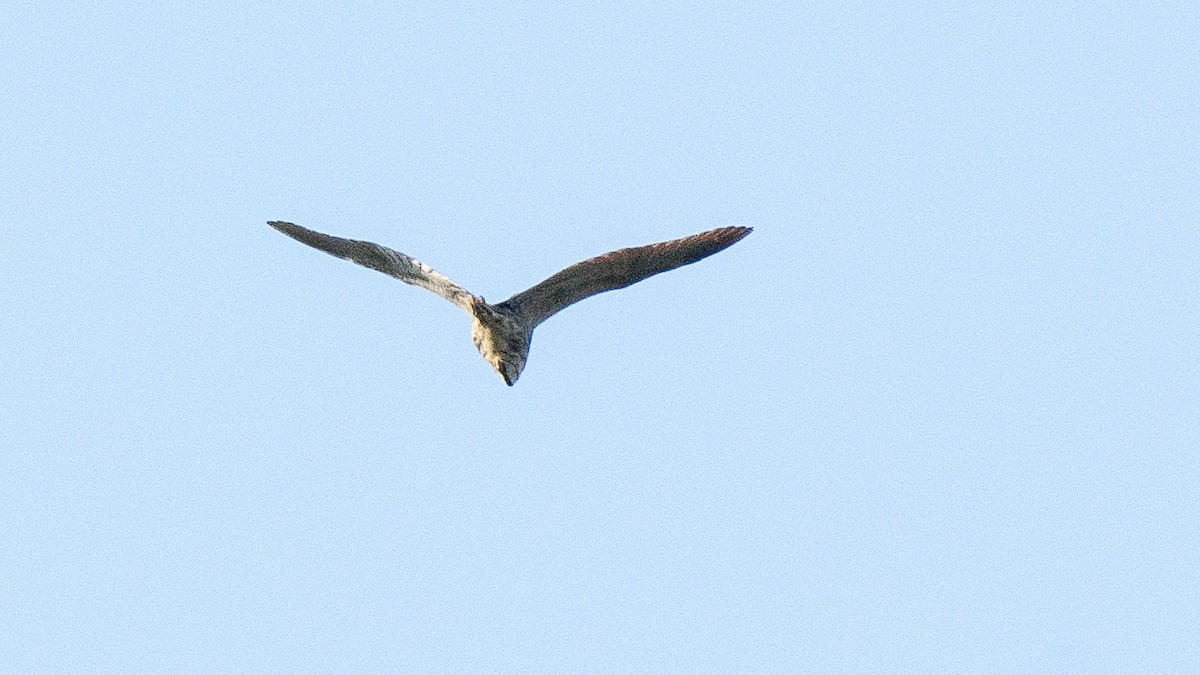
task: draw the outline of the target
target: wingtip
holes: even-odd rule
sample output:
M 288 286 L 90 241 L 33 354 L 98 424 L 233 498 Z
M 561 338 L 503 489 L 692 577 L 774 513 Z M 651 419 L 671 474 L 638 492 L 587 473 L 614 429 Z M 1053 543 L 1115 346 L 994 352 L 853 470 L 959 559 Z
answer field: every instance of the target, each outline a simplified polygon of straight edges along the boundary
M 284 221 L 267 221 L 267 224 L 276 230 L 290 237 L 299 239 L 305 234 L 309 232 L 307 229 L 290 222 Z
M 731 226 L 723 229 L 731 236 L 730 243 L 734 243 L 746 237 L 753 231 L 753 227 L 743 226 Z

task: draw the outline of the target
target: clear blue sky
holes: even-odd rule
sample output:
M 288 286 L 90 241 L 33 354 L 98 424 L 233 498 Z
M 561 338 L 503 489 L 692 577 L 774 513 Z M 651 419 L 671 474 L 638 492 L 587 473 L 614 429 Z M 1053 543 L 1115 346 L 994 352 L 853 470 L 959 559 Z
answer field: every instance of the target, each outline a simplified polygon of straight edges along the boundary
M 123 671 L 1178 671 L 1200 669 L 1200 309 L 1200 11 L 1194 3 L 777 3 L 319 3 L 278 6 L 10 2 L 0 26 L 0 308 L 0 670 Z M 716 257 L 572 307 L 539 328 L 521 382 L 507 388 L 470 344 L 468 317 L 431 294 L 309 249 L 266 227 L 271 218 L 386 244 L 419 258 L 490 300 L 500 300 L 587 256 L 739 223 L 756 232 Z

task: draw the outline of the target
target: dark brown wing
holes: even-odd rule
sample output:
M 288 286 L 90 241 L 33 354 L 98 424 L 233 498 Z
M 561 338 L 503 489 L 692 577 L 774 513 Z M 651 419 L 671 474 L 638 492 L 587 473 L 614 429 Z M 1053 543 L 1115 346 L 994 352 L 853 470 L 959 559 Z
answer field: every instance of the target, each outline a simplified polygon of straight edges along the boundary
M 533 325 L 538 324 L 569 305 L 601 292 L 623 288 L 656 274 L 689 264 L 716 253 L 732 245 L 750 233 L 753 228 L 739 227 L 725 227 L 666 242 L 614 251 L 568 267 L 533 287 L 512 297 L 505 303 L 515 308 Z
M 270 220 L 269 225 L 281 232 L 301 242 L 330 254 L 387 274 L 402 281 L 427 289 L 446 299 L 470 313 L 469 293 L 453 281 L 417 260 L 402 253 L 374 243 L 331 236 L 307 229 L 291 223 Z

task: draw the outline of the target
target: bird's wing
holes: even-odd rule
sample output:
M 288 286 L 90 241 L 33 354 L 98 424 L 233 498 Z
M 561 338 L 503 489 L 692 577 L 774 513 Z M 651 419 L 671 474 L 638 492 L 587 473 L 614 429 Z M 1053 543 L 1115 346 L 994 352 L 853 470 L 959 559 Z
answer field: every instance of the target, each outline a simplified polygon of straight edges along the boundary
M 469 293 L 450 279 L 415 259 L 404 254 L 374 243 L 336 237 L 313 231 L 291 223 L 270 220 L 269 225 L 281 232 L 303 243 L 354 263 L 382 272 L 407 283 L 427 289 L 446 299 L 470 313 Z
M 689 264 L 716 253 L 732 245 L 750 233 L 753 228 L 739 227 L 725 227 L 671 241 L 614 251 L 568 267 L 533 287 L 514 296 L 505 302 L 519 311 L 533 325 L 538 324 L 569 305 L 601 292 L 623 288 L 656 274 Z

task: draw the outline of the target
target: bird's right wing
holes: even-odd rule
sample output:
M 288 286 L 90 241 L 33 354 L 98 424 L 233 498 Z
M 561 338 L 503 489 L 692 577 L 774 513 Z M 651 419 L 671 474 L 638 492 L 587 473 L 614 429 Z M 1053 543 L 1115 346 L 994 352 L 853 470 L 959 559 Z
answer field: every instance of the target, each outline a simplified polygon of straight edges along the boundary
M 753 228 L 741 227 L 724 227 L 671 241 L 614 251 L 570 266 L 533 287 L 514 296 L 503 303 L 515 307 L 534 325 L 538 324 L 569 305 L 601 292 L 623 288 L 656 274 L 695 262 L 729 247 L 750 233 Z
M 374 243 L 336 237 L 316 232 L 288 222 L 270 221 L 267 223 L 277 230 L 301 242 L 330 254 L 387 274 L 404 282 L 427 289 L 471 313 L 469 298 L 471 294 L 453 281 L 417 260 L 402 253 Z

